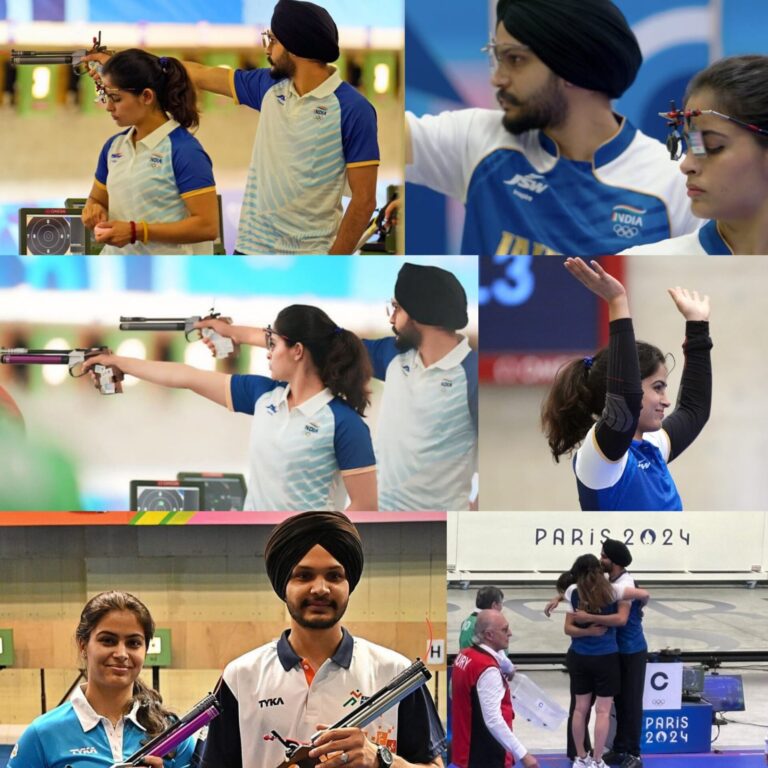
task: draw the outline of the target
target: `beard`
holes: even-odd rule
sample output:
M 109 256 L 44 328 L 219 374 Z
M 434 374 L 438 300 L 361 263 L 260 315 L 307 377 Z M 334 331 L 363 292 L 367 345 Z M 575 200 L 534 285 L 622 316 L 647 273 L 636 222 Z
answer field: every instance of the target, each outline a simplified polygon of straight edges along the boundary
M 270 57 L 267 58 L 271 66 L 270 75 L 275 80 L 290 78 L 294 76 L 296 69 L 295 63 L 286 51 L 280 58 L 274 60 Z
M 512 134 L 517 135 L 533 130 L 539 129 L 556 128 L 563 124 L 568 115 L 568 103 L 559 86 L 558 79 L 554 74 L 550 74 L 547 84 L 541 91 L 524 102 L 500 89 L 497 93 L 497 99 L 502 106 L 507 105 L 519 108 L 513 116 L 505 111 L 502 121 L 504 128 Z
M 413 349 L 417 349 L 421 343 L 422 339 L 422 334 L 413 324 L 410 318 L 398 332 L 394 327 L 394 325 L 392 330 L 395 335 L 395 347 L 400 352 L 405 352 Z
M 347 607 L 347 603 L 341 606 L 334 600 L 328 600 L 326 604 L 332 611 L 331 615 L 326 617 L 307 617 L 306 612 L 310 607 L 312 601 L 306 599 L 299 604 L 291 603 L 286 601 L 287 608 L 292 619 L 300 626 L 307 629 L 329 629 L 338 623 L 344 615 Z

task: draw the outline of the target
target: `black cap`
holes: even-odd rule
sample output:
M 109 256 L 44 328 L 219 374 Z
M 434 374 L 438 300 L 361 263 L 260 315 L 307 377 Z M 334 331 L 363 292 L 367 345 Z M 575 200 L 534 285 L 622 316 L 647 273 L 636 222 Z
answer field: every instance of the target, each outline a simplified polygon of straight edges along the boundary
M 612 539 L 606 539 L 602 545 L 602 551 L 607 558 L 620 567 L 626 567 L 630 565 L 632 561 L 632 556 L 627 546 L 622 542 Z

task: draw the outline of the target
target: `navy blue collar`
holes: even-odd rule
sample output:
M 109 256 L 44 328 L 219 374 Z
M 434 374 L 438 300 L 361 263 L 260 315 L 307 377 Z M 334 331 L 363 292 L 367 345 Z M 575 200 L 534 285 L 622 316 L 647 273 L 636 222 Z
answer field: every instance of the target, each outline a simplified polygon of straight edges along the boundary
M 279 660 L 285 671 L 289 671 L 301 662 L 301 658 L 296 653 L 290 644 L 288 638 L 291 630 L 286 629 L 279 638 L 277 645 L 277 651 Z M 342 640 L 331 658 L 338 666 L 348 669 L 351 665 L 354 642 L 354 639 L 346 629 L 342 627 Z
M 701 245 L 708 255 L 732 255 L 733 251 L 727 243 L 722 237 L 717 226 L 717 220 L 710 220 L 698 230 L 698 238 Z
M 619 122 L 616 133 L 603 144 L 598 147 L 593 157 L 592 163 L 595 168 L 608 164 L 617 158 L 624 152 L 635 137 L 637 130 L 628 119 L 614 113 Z M 558 145 L 541 130 L 539 136 L 540 145 L 549 154 L 560 159 L 560 151 Z

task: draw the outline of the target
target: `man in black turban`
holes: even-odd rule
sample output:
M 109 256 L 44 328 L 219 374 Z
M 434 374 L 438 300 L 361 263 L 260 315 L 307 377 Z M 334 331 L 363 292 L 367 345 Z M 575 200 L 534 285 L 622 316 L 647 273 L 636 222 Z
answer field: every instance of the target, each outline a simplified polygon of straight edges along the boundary
M 658 241 L 658 230 L 687 234 L 697 228 L 678 169 L 670 163 L 663 144 L 644 135 L 612 109 L 611 100 L 620 97 L 633 83 L 643 60 L 638 41 L 623 14 L 611 0 L 497 0 L 495 34 L 486 48 L 492 68 L 491 80 L 501 110 L 469 109 L 417 117 L 407 112 L 406 179 L 462 201 L 466 208 L 461 253 L 493 256 L 563 254 L 576 253 L 594 255 L 624 251 L 628 246 Z M 435 226 L 428 218 L 410 210 L 408 232 L 420 225 Z
M 374 441 L 377 463 L 380 510 L 416 511 L 420 509 L 453 510 L 469 508 L 477 441 L 477 354 L 470 347 L 467 337 L 457 332 L 468 324 L 467 297 L 464 288 L 453 273 L 443 268 L 406 262 L 399 271 L 389 309 L 393 338 L 364 341 L 374 369 L 374 377 L 385 382 Z
M 614 699 L 616 718 L 616 731 L 611 751 L 604 754 L 603 758 L 606 763 L 624 768 L 642 768 L 641 738 L 643 715 L 643 695 L 647 657 L 647 646 L 642 627 L 643 612 L 641 602 L 619 602 L 617 630 L 621 676 L 621 691 Z M 635 580 L 626 569 L 632 562 L 632 556 L 627 545 L 618 540 L 608 538 L 603 542 L 600 557 L 601 565 L 611 583 L 617 586 L 636 587 Z
M 310 511 L 290 517 L 273 529 L 265 548 L 266 572 L 275 591 L 286 604 L 291 623 L 277 641 L 272 641 L 228 663 L 215 693 L 224 710 L 210 725 L 202 768 L 274 768 L 283 761 L 285 743 L 310 744 L 319 724 L 328 727 L 353 711 L 410 665 L 408 658 L 351 633 L 339 623 L 362 573 L 364 557 L 359 531 L 343 513 Z M 310 758 L 332 755 L 324 764 L 332 768 L 389 768 L 395 761 L 404 768 L 444 768 L 440 758 L 445 738 L 434 704 L 426 688 L 421 687 L 379 717 L 373 730 L 349 726 L 329 729 L 315 739 Z M 387 733 L 387 747 L 372 738 L 375 732 Z
M 364 560 L 361 541 L 357 529 L 344 514 L 337 512 L 307 512 L 290 518 L 273 530 L 265 549 L 266 571 L 274 590 L 286 604 L 292 619 L 303 628 L 328 628 L 338 624 L 346 609 L 349 595 L 356 587 L 362 573 Z M 320 571 L 321 577 L 325 577 L 328 584 L 328 594 L 319 597 L 312 586 L 307 587 L 316 569 Z M 316 568 L 318 564 L 330 567 L 326 573 Z M 288 589 L 292 582 L 298 582 L 298 589 Z M 337 586 L 345 582 L 346 586 L 340 591 Z

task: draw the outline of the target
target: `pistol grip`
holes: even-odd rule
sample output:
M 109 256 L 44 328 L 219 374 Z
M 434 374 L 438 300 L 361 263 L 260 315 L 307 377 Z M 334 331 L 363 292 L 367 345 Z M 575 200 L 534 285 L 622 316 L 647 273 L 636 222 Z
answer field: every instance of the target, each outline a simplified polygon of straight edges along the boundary
M 204 328 L 201 332 L 202 336 L 213 343 L 215 351 L 215 357 L 218 359 L 226 358 L 232 354 L 234 350 L 234 345 L 232 339 L 223 336 L 219 334 L 211 328 Z
M 122 372 L 116 367 L 97 364 L 94 366 L 94 370 L 99 379 L 99 383 L 98 387 L 101 394 L 117 394 L 122 393 L 122 387 L 121 382 L 123 378 Z

